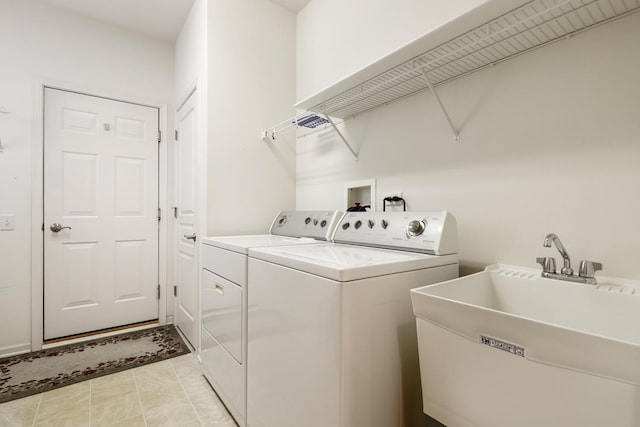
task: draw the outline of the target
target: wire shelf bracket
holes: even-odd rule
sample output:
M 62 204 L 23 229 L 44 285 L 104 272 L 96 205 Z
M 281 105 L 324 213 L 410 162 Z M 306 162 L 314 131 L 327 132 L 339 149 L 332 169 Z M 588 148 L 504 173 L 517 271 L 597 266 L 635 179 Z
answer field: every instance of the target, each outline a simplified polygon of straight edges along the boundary
M 352 154 L 353 155 L 355 160 L 357 161 L 358 159 L 358 155 L 343 135 L 338 129 L 329 115 L 325 114 L 325 117 L 346 146 Z
M 459 131 L 455 127 L 443 103 L 442 102 L 428 76 L 426 69 L 422 66 L 421 71 L 426 82 L 430 90 L 434 96 L 439 106 L 447 120 L 448 123 L 454 135 L 454 140 L 456 143 L 460 141 Z

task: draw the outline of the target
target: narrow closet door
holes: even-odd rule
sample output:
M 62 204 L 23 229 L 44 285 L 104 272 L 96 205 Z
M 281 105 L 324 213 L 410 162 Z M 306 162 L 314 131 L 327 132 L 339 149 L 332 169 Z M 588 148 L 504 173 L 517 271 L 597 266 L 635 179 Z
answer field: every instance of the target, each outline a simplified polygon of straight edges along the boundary
M 176 209 L 177 223 L 177 259 L 176 266 L 177 272 L 176 297 L 176 325 L 195 348 L 198 344 L 198 321 L 199 317 L 198 308 L 199 295 L 198 290 L 198 246 L 196 233 L 198 229 L 198 166 L 197 129 L 197 93 L 193 92 L 177 113 L 177 136 L 176 147 L 177 169 L 177 205 Z

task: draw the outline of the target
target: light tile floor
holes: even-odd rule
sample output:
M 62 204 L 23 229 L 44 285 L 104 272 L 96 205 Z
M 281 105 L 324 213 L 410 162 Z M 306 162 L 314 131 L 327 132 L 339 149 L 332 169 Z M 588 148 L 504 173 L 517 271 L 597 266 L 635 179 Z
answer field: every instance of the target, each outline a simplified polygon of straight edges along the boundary
M 133 427 L 178 426 L 237 427 L 234 421 L 202 375 L 195 355 L 189 354 L 160 362 L 102 377 L 32 396 L 0 404 L 0 427 L 45 426 L 67 426 L 71 427 L 90 426 L 112 426 Z

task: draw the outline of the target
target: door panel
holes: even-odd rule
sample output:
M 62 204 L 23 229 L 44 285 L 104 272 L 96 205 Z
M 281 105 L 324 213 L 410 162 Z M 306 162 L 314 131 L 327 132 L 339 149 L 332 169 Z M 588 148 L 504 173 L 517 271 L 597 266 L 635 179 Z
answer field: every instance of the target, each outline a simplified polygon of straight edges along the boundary
M 85 242 L 81 243 L 62 243 L 61 247 L 63 254 L 62 263 L 65 267 L 60 285 L 55 290 L 62 291 L 51 298 L 52 301 L 56 301 L 66 309 L 82 306 L 97 305 L 99 300 L 99 288 L 93 284 L 98 282 L 94 280 L 92 272 L 97 270 L 100 264 L 98 247 L 97 242 Z
M 158 218 L 158 109 L 54 89 L 45 88 L 44 169 L 44 338 L 49 339 L 154 319 L 158 319 Z M 57 232 L 49 228 L 54 222 L 66 227 Z
M 196 101 L 197 95 L 195 91 L 180 109 L 177 114 L 177 128 L 178 132 L 177 151 L 177 201 L 178 205 L 176 231 L 177 229 L 177 281 L 176 324 L 193 346 L 198 347 L 198 321 L 199 317 L 198 308 L 198 246 L 195 240 L 184 237 L 194 235 L 198 229 L 197 202 L 198 186 L 197 188 L 198 164 L 196 139 L 197 119 Z
M 116 170 L 115 193 L 115 213 L 117 217 L 136 216 L 141 217 L 145 215 L 144 197 L 145 189 L 144 182 L 144 173 L 146 168 L 145 159 L 133 159 L 131 158 L 115 157 Z
M 146 247 L 146 242 L 142 241 L 118 241 L 115 245 L 115 269 L 116 273 L 115 282 L 115 291 L 114 295 L 116 302 L 123 302 L 127 300 L 144 298 L 144 271 Z
M 62 154 L 62 186 L 63 190 L 62 209 L 63 216 L 66 218 L 84 216 L 88 216 L 97 217 L 97 176 L 98 160 L 97 155 L 64 152 Z

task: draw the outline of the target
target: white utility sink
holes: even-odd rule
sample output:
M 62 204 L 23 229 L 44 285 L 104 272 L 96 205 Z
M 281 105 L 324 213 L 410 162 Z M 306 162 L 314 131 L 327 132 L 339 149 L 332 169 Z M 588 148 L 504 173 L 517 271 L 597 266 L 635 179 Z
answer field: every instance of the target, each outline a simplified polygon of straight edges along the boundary
M 541 270 L 493 264 L 480 273 L 412 290 L 411 294 L 414 312 L 417 319 L 425 411 L 435 413 L 440 421 L 449 426 L 500 425 L 497 419 L 488 418 L 477 422 L 494 402 L 490 396 L 502 393 L 501 389 L 475 384 L 499 380 L 509 390 L 495 403 L 503 407 L 514 406 L 527 413 L 527 405 L 521 403 L 525 394 L 531 408 L 531 418 L 545 412 L 557 413 L 564 425 L 580 425 L 583 421 L 572 423 L 579 412 L 589 412 L 581 404 L 595 406 L 601 398 L 588 389 L 603 390 L 603 382 L 618 384 L 606 393 L 625 403 L 612 410 L 623 418 L 616 425 L 640 426 L 640 282 L 620 279 L 598 277 L 598 285 L 583 284 L 539 277 Z M 555 406 L 553 399 L 567 399 L 563 396 L 545 397 L 545 391 L 552 396 L 554 392 L 585 395 L 576 398 L 576 406 L 566 405 Z M 441 374 L 436 366 L 449 366 L 458 359 L 460 366 L 452 367 L 456 374 Z M 531 423 L 549 422 L 557 419 L 541 418 Z M 568 407 L 565 419 L 558 413 Z M 611 418 L 592 422 L 611 422 Z M 503 374 L 506 378 L 497 378 L 496 373 Z

